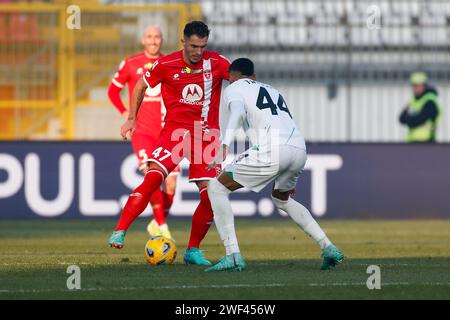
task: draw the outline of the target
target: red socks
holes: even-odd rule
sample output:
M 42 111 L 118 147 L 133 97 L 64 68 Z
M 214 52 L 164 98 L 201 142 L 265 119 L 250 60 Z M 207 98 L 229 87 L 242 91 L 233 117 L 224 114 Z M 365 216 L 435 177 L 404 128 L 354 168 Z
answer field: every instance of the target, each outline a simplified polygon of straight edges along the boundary
M 207 233 L 213 220 L 213 213 L 206 187 L 205 189 L 200 190 L 200 202 L 193 216 L 190 237 L 187 250 L 193 247 L 198 248 L 202 240 L 203 240 Z
M 164 205 L 163 208 L 165 217 L 167 217 L 169 213 L 171 207 L 173 203 L 174 198 L 174 194 L 169 194 L 163 191 L 162 193 Z
M 173 202 L 174 195 L 170 195 L 161 192 L 159 188 L 164 180 L 164 176 L 162 172 L 158 170 L 152 169 L 145 175 L 144 180 L 133 192 L 129 197 L 120 217 L 119 222 L 115 230 L 116 231 L 122 230 L 127 231 L 132 222 L 143 212 L 151 198 L 153 203 L 160 205 L 158 209 L 154 211 L 155 218 L 159 225 L 166 223 L 164 213 L 169 211 L 170 207 Z M 192 220 L 191 232 L 188 245 L 188 249 L 192 247 L 198 248 L 208 231 L 213 220 L 213 211 L 208 197 L 207 188 L 200 190 L 200 202 L 194 213 Z M 165 220 L 158 220 L 162 216 Z M 164 207 L 160 204 L 164 202 Z
M 166 217 L 164 209 L 164 204 L 165 204 L 164 200 L 163 193 L 160 188 L 157 188 L 150 198 L 150 203 L 152 207 L 153 211 L 153 214 L 154 218 L 158 224 L 158 225 L 162 225 L 166 223 Z
M 144 180 L 133 192 L 129 197 L 120 217 L 118 224 L 115 230 L 116 231 L 122 230 L 127 231 L 130 225 L 143 211 L 146 207 L 149 202 L 152 195 L 160 186 L 164 180 L 164 176 L 162 172 L 156 169 L 152 169 L 144 176 Z

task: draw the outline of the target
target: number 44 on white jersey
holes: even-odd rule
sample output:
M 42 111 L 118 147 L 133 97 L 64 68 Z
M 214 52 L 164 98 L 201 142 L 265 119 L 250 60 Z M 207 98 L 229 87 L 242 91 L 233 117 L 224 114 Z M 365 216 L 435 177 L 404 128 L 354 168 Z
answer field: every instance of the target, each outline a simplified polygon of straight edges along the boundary
M 286 102 L 280 92 L 271 86 L 251 79 L 241 79 L 234 82 L 227 87 L 224 92 L 224 99 L 227 110 L 233 101 L 242 102 L 245 108 L 246 116 L 243 126 L 252 146 L 267 147 L 275 141 L 280 145 L 285 144 L 294 146 L 306 150 L 304 138 L 297 127 L 293 119 Z

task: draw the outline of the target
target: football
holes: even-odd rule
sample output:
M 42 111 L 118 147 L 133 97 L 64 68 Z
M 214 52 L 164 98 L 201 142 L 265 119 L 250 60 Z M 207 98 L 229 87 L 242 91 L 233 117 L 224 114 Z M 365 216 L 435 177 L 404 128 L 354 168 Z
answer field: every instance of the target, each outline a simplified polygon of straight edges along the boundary
M 174 240 L 161 236 L 155 236 L 148 241 L 145 246 L 145 255 L 146 259 L 150 264 L 154 266 L 163 265 L 168 265 L 173 263 L 176 258 L 177 254 L 177 250 Z

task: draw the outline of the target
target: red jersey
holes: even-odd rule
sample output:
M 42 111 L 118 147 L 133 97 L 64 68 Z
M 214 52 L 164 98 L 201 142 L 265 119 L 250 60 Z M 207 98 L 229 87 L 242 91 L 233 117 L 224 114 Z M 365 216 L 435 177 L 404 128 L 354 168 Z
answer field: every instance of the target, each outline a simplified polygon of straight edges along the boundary
M 222 80 L 229 80 L 228 71 L 230 63 L 227 59 L 216 52 L 204 50 L 202 59 L 199 63 L 192 65 L 187 64 L 183 59 L 183 55 L 182 51 L 178 51 L 163 57 L 154 63 L 153 67 L 143 75 L 143 79 L 149 87 L 154 88 L 162 83 L 162 96 L 167 113 L 165 119 L 166 125 L 172 124 L 193 127 L 195 121 L 201 121 L 205 128 L 219 129 L 219 109 L 221 96 Z
M 146 90 L 144 98 L 138 113 L 136 124 L 136 132 L 152 136 L 158 137 L 162 128 L 162 123 L 163 115 L 161 93 L 161 86 L 156 86 L 153 88 L 149 88 Z M 154 63 L 157 59 L 149 59 L 143 51 L 142 53 L 132 56 L 122 61 L 117 72 L 112 80 L 112 84 L 122 89 L 127 82 L 128 84 L 130 104 L 132 93 L 137 82 L 147 71 L 151 69 Z M 158 59 L 163 56 L 161 54 Z

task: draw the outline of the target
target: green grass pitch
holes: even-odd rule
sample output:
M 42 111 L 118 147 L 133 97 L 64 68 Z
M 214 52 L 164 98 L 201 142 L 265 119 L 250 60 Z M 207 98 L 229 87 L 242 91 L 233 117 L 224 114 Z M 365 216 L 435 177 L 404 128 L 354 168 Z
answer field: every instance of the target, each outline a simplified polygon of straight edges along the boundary
M 332 271 L 320 271 L 320 250 L 291 220 L 250 220 L 238 219 L 236 223 L 241 250 L 248 263 L 248 269 L 243 272 L 205 273 L 203 267 L 183 265 L 182 258 L 190 228 L 190 220 L 178 220 L 170 224 L 178 246 L 178 256 L 173 266 L 152 267 L 144 259 L 144 245 L 147 239 L 145 220 L 139 219 L 129 231 L 125 248 L 121 250 L 109 248 L 106 243 L 116 221 L 111 220 L 81 221 L 0 221 L 0 299 L 284 299 L 450 299 L 450 221 L 427 220 L 405 221 L 363 221 L 325 220 L 320 223 L 331 238 L 344 252 L 347 259 Z M 215 261 L 223 255 L 224 251 L 216 230 L 212 227 L 203 245 L 207 257 Z M 74 264 L 81 268 L 81 290 L 69 291 L 66 286 L 68 266 Z M 381 269 L 381 290 L 369 290 L 365 284 L 369 276 L 366 272 L 369 265 L 378 265 Z

